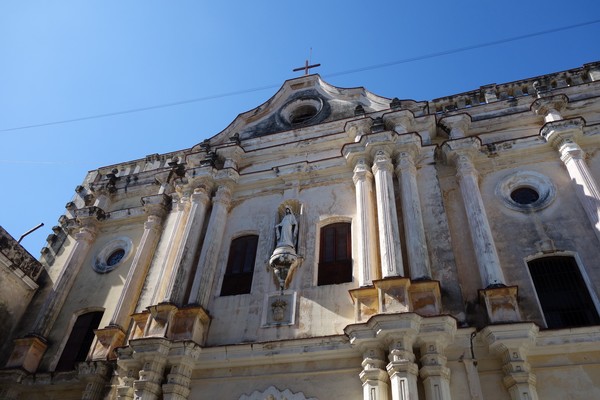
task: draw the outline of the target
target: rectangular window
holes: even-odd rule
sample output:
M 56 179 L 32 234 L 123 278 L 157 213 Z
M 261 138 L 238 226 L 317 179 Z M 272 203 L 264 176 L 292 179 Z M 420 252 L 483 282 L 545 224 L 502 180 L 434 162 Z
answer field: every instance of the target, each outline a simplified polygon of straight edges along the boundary
M 336 223 L 322 227 L 320 234 L 320 250 L 318 272 L 318 285 L 326 285 L 343 283 L 352 281 L 351 235 L 351 223 Z
M 250 293 L 251 289 L 258 239 L 257 235 L 249 235 L 234 239 L 231 243 L 226 271 L 221 290 L 221 296 L 236 295 Z
M 548 328 L 560 328 L 595 325 L 600 323 L 598 314 L 575 259 L 569 256 L 551 256 L 530 260 L 528 264 L 538 298 L 540 302 Z

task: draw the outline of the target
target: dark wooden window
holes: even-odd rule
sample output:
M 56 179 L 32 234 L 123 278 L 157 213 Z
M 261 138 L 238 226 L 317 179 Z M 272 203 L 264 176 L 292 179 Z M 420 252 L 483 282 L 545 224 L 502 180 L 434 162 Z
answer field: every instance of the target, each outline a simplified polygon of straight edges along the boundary
M 352 263 L 351 240 L 351 227 L 350 223 L 334 223 L 321 228 L 320 237 L 320 250 L 318 272 L 318 285 L 338 284 L 352 281 Z
M 560 328 L 595 325 L 600 323 L 599 316 L 574 258 L 569 256 L 552 256 L 535 259 L 528 262 L 529 268 L 548 328 Z
M 94 338 L 94 330 L 98 328 L 103 314 L 103 311 L 91 312 L 80 315 L 76 320 L 56 368 L 56 371 L 65 371 L 74 370 L 76 363 L 85 361 Z
M 226 271 L 221 290 L 221 296 L 234 295 L 250 293 L 258 241 L 258 236 L 254 235 L 249 235 L 236 238 L 231 243 Z

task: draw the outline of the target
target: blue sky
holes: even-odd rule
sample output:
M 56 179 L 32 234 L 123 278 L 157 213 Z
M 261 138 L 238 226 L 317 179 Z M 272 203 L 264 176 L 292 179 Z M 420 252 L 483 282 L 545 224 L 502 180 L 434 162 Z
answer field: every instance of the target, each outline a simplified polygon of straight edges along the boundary
M 365 68 L 600 20 L 600 1 L 440 1 L 418 2 L 392 1 L 254 1 L 226 2 L 176 1 L 54 1 L 5 1 L 0 3 L 0 175 L 2 186 L 0 201 L 0 224 L 16 238 L 42 221 L 46 226 L 25 239 L 22 243 L 35 257 L 87 171 L 98 167 L 190 147 L 223 130 L 238 114 L 258 106 L 272 96 L 284 81 L 299 75 L 291 69 L 302 66 L 312 47 L 312 61 L 323 65 L 315 70 L 329 83 L 341 87 L 363 86 L 379 95 L 391 98 L 427 100 L 476 89 L 485 84 L 508 82 L 577 67 L 600 59 L 600 22 L 447 55 L 375 68 Z M 22 129 L 18 128 L 201 98 L 209 99 L 144 111 Z

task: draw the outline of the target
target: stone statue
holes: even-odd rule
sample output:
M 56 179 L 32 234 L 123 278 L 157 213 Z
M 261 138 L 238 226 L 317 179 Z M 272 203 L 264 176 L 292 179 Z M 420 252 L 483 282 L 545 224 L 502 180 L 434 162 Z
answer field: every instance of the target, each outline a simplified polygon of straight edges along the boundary
M 290 208 L 286 206 L 285 210 L 285 214 L 280 223 L 275 226 L 276 232 L 277 242 L 276 247 L 291 247 L 295 250 L 296 243 L 298 234 L 298 224 L 296 219 Z

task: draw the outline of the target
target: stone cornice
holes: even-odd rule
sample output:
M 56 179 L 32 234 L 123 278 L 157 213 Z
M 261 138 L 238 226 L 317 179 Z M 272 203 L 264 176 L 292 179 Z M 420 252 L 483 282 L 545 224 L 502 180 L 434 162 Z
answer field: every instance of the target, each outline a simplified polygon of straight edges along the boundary
M 355 349 L 353 349 L 345 335 L 330 336 L 280 341 L 242 344 L 202 348 L 197 361 L 197 368 L 216 368 L 225 366 L 229 367 L 249 365 L 255 365 L 257 358 L 264 357 L 272 364 L 305 361 L 312 361 L 338 359 L 360 356 Z
M 9 262 L 8 267 L 15 271 L 20 271 L 34 281 L 38 279 L 42 270 L 42 264 L 38 261 L 30 254 L 7 232 L 0 226 L 0 252 Z

